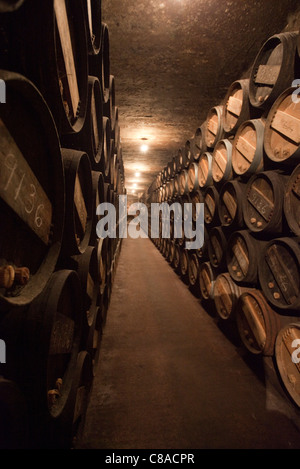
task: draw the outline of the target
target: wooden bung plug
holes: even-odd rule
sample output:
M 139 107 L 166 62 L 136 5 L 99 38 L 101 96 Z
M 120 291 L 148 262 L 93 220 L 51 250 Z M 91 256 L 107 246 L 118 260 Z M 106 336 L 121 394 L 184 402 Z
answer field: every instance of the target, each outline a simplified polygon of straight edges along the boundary
M 28 283 L 30 275 L 30 272 L 28 268 L 26 267 L 18 267 L 20 268 L 15 268 L 15 279 L 16 283 L 21 285 L 25 285 Z

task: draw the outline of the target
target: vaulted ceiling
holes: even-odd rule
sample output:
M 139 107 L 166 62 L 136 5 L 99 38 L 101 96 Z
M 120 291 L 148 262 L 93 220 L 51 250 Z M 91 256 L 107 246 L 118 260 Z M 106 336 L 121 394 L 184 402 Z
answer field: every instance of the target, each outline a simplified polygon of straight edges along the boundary
M 110 73 L 115 76 L 116 104 L 118 108 L 122 150 L 128 194 L 134 199 L 148 188 L 158 172 L 162 170 L 206 118 L 209 109 L 222 101 L 230 84 L 248 73 L 252 63 L 262 44 L 272 35 L 283 31 L 299 29 L 299 0 L 202 0 L 102 0 L 102 21 L 108 25 L 110 49 Z M 141 151 L 141 144 L 147 144 L 148 152 Z M 138 170 L 140 177 L 134 176 Z

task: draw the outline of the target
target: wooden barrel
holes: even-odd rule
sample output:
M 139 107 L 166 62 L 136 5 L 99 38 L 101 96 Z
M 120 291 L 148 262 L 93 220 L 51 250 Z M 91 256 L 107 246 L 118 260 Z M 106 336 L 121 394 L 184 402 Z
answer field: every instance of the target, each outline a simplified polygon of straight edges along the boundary
M 210 152 L 206 152 L 202 154 L 201 154 L 198 165 L 198 183 L 200 188 L 204 189 L 212 185 L 213 185 L 212 166 L 213 158 L 211 153 Z
M 110 93 L 110 46 L 109 29 L 106 23 L 102 22 L 101 29 L 101 45 L 100 52 L 95 55 L 89 55 L 88 60 L 88 66 L 89 74 L 98 78 L 101 84 L 102 96 L 102 101 L 104 105 L 108 102 Z
M 297 32 L 284 33 L 276 34 L 267 39 L 259 51 L 254 61 L 251 72 L 249 87 L 249 99 L 251 104 L 255 107 L 261 109 L 268 109 L 279 95 L 283 91 L 289 87 L 294 79 L 294 69 L 296 52 Z
M 196 129 L 194 136 L 191 142 L 191 150 L 193 158 L 197 162 L 202 154 L 202 153 L 206 152 L 207 148 L 205 140 L 205 129 L 206 123 L 203 123 L 201 126 Z
M 112 138 L 116 137 L 115 136 L 114 132 L 115 128 L 116 118 L 116 107 L 115 86 L 115 76 L 110 74 L 109 83 L 109 95 L 108 100 L 107 102 L 103 104 L 103 114 L 107 117 L 109 118 L 111 127 Z
M 284 237 L 271 240 L 267 243 L 263 252 L 262 259 L 258 267 L 259 281 L 263 292 L 272 305 L 283 310 L 295 310 L 299 311 L 300 303 L 300 239 L 297 237 Z
M 101 89 L 99 80 L 95 77 L 89 76 L 88 83 L 88 101 L 85 121 L 81 130 L 74 134 L 68 134 L 61 137 L 61 143 L 64 148 L 70 148 L 86 152 L 90 158 L 91 166 L 93 170 L 98 170 L 103 150 L 103 131 L 104 133 L 103 125 L 103 111 L 101 97 Z
M 188 171 L 185 169 L 184 169 L 180 172 L 179 179 L 179 195 L 181 196 L 189 193 L 188 176 Z
M 198 175 L 198 163 L 193 162 L 191 163 L 190 164 L 188 170 L 188 189 L 190 193 L 195 191 L 199 188 Z
M 210 231 L 209 235 L 208 248 L 208 253 L 210 262 L 212 266 L 216 268 L 221 269 L 226 266 L 226 259 L 227 239 L 226 234 L 222 227 L 213 227 Z
M 253 291 L 245 292 L 239 297 L 236 309 L 236 318 L 239 334 L 242 342 L 248 351 L 255 355 L 273 356 L 275 351 L 275 344 L 277 336 L 280 330 L 281 325 L 279 317 L 276 312 L 272 310 L 261 291 L 253 289 Z
M 275 346 L 275 354 L 276 364 L 284 387 L 287 392 L 289 397 L 293 403 L 300 407 L 300 380 L 299 376 L 300 372 L 299 356 L 299 352 L 300 328 L 300 324 L 295 317 L 295 321 L 293 321 L 281 328 L 277 336 Z
M 232 166 L 232 143 L 227 139 L 222 139 L 217 142 L 214 148 L 212 156 L 212 176 L 215 183 L 222 183 L 227 181 L 231 179 L 233 175 Z
M 188 252 L 185 248 L 181 248 L 180 253 L 180 270 L 181 276 L 183 280 L 187 280 L 188 278 L 188 273 L 189 261 Z
M 13 31 L 12 46 L 13 50 L 11 54 L 14 70 L 20 71 L 35 83 L 51 109 L 59 134 L 73 133 L 81 130 L 86 116 L 88 88 L 88 55 L 84 5 L 81 0 L 75 0 L 72 4 L 67 1 L 54 0 L 44 3 L 26 1 L 20 10 L 18 20 L 10 25 Z
M 72 258 L 76 264 L 74 268 L 76 270 L 80 280 L 82 300 L 82 324 L 81 345 L 81 349 L 86 351 L 91 354 L 92 353 L 93 345 L 94 330 L 96 329 L 96 325 L 98 308 L 99 284 L 100 284 L 97 248 L 93 246 L 88 246 L 86 250 L 82 255 L 74 256 Z
M 175 157 L 176 165 L 176 173 L 179 174 L 184 167 L 184 160 L 183 151 L 180 147 L 180 150 L 179 148 Z
M 0 450 L 20 450 L 29 449 L 29 443 L 30 439 L 29 430 L 29 419 L 28 408 L 26 400 L 18 385 L 14 382 L 0 377 L 0 413 L 1 417 L 0 422 Z
M 227 269 L 234 281 L 240 284 L 244 283 L 258 285 L 258 266 L 261 261 L 262 254 L 266 245 L 266 241 L 258 239 L 253 233 L 246 230 L 240 230 L 232 233 L 229 238 L 227 247 L 226 256 Z
M 197 249 L 196 252 L 197 255 L 199 259 L 203 262 L 208 260 L 208 247 L 209 237 L 209 233 L 205 225 L 204 227 L 204 242 L 201 248 Z
M 82 438 L 84 427 L 86 414 L 88 406 L 90 393 L 92 386 L 94 377 L 91 356 L 85 350 L 78 353 L 76 365 L 74 371 L 71 389 L 68 398 L 65 408 L 54 429 L 53 446 L 57 449 L 74 449 L 76 446 L 76 442 Z
M 101 0 L 84 0 L 83 4 L 85 12 L 85 22 L 87 30 L 87 40 L 88 50 L 89 54 L 94 55 L 99 54 L 101 45 L 101 33 L 102 15 Z
M 204 192 L 204 221 L 207 226 L 210 227 L 217 225 L 219 222 L 218 207 L 219 197 L 219 193 L 215 186 L 209 186 Z
M 225 97 L 224 102 L 224 108 L 223 112 L 224 118 L 223 127 L 224 125 L 224 131 L 229 134 L 235 134 L 238 129 L 242 123 L 250 119 L 249 85 L 249 79 L 235 80 L 230 86 Z
M 253 175 L 248 182 L 246 188 L 244 200 L 244 220 L 248 229 L 256 233 L 260 232 L 277 234 L 281 234 L 283 229 L 283 202 L 285 187 L 288 176 L 283 175 L 279 172 L 275 171 L 267 171 Z
M 291 231 L 297 236 L 300 236 L 300 205 L 299 201 L 300 191 L 300 165 L 298 165 L 293 171 L 288 180 L 284 196 L 284 202 L 283 207 L 285 218 Z
M 201 298 L 205 300 L 212 300 L 213 298 L 214 289 L 215 281 L 217 277 L 217 274 L 215 269 L 210 262 L 202 262 L 199 266 L 199 286 L 200 290 Z
M 236 179 L 229 181 L 225 182 L 222 187 L 219 194 L 218 205 L 218 213 L 221 225 L 225 227 L 229 227 L 233 230 L 245 227 L 244 226 L 243 209 L 243 200 L 246 183 Z
M 108 247 L 108 238 L 102 239 L 103 238 L 99 239 L 98 239 L 96 247 L 97 249 L 98 266 L 99 286 L 99 292 L 98 305 L 104 293 L 105 287 L 107 283 L 107 277 L 109 268 Z
M 96 169 L 101 171 L 102 172 L 107 182 L 109 179 L 110 162 L 111 150 L 111 130 L 110 121 L 107 117 L 103 117 L 102 122 L 103 120 L 103 141 L 101 158 L 99 162 L 99 165 L 97 165 Z
M 22 306 L 30 303 L 43 289 L 55 268 L 60 253 L 65 211 L 65 189 L 64 174 L 57 131 L 50 110 L 38 90 L 26 78 L 14 73 L 1 71 L 0 76 L 6 83 L 7 103 L 0 107 L 0 141 L 1 147 L 0 160 L 1 164 L 0 181 L 0 204 L 3 228 L 0 235 L 0 267 L 8 266 L 8 277 L 0 289 L 0 311 L 9 309 L 14 305 Z M 20 271 L 25 274 L 20 277 Z
M 236 284 L 231 277 L 229 273 L 225 272 L 218 275 L 215 281 L 213 295 L 216 311 L 220 319 L 226 321 L 236 321 L 236 307 L 239 299 L 242 293 L 246 292 L 246 289 Z
M 214 107 L 210 109 L 207 115 L 205 130 L 205 142 L 208 148 L 214 148 L 219 140 L 223 139 L 224 135 L 223 122 L 223 106 L 219 105 Z
M 74 255 L 81 254 L 85 251 L 89 244 L 93 222 L 93 216 L 92 212 L 93 206 L 93 188 L 91 168 L 89 157 L 86 153 L 74 150 L 66 149 L 62 149 L 62 155 L 65 172 L 66 198 L 66 208 L 62 249 L 62 256 L 66 257 Z
M 188 254 L 189 258 L 188 267 L 188 272 L 189 286 L 193 293 L 197 295 L 199 292 L 199 259 L 196 253 L 194 252 Z
M 171 238 L 169 248 L 168 257 L 167 259 L 170 264 L 172 265 L 174 259 L 175 251 L 175 241 L 176 240 L 172 239 Z
M 232 155 L 232 165 L 234 172 L 237 176 L 243 176 L 247 177 L 264 170 L 264 135 L 265 125 L 263 119 L 254 119 L 243 122 L 238 129 L 233 142 Z
M 189 165 L 191 164 L 193 160 L 193 156 L 191 150 L 191 141 L 189 140 L 188 139 L 185 143 L 185 145 L 183 151 L 183 162 L 184 168 L 188 169 Z
M 27 399 L 32 429 L 32 438 L 37 446 L 48 445 L 51 430 L 52 426 L 63 413 L 71 391 L 81 337 L 82 302 L 80 281 L 77 272 L 69 270 L 59 270 L 53 274 L 41 295 L 31 303 L 27 313 L 23 329 L 22 346 L 22 365 L 20 369 L 20 386 Z
M 178 272 L 180 268 L 180 250 L 181 250 L 179 245 L 175 243 L 174 248 L 174 255 L 173 259 L 172 266 L 176 272 Z
M 292 166 L 296 164 L 300 161 L 300 102 L 294 102 L 292 95 L 296 88 L 288 88 L 281 94 L 274 103 L 267 116 L 264 139 L 264 146 L 266 154 L 269 159 L 277 164 L 288 166 Z M 299 101 L 298 95 L 296 97 L 297 101 Z
M 199 216 L 199 207 L 197 207 L 197 204 L 201 204 L 204 203 L 203 194 L 201 190 L 197 189 L 189 194 L 189 197 L 187 201 L 185 202 L 190 203 L 192 203 L 192 218 L 195 223 L 197 219 L 197 216 Z M 198 209 L 198 213 L 197 211 Z

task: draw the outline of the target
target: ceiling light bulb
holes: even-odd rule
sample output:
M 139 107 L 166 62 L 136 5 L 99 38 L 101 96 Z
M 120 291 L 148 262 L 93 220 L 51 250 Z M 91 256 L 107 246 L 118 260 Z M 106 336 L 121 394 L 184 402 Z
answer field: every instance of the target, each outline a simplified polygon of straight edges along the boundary
M 138 184 L 133 184 L 133 188 L 134 186 L 136 189 L 137 185 Z
M 135 172 L 135 177 L 140 177 L 140 172 Z
M 141 151 L 145 153 L 148 149 L 148 145 L 143 144 L 141 147 Z

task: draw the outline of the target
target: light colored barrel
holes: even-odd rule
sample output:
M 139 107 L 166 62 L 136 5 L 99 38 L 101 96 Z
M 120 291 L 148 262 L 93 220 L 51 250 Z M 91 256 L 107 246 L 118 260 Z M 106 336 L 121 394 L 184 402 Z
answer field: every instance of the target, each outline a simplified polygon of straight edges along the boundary
M 212 167 L 213 158 L 211 153 L 209 152 L 204 152 L 200 157 L 198 165 L 198 179 L 199 187 L 204 189 L 213 184 Z
M 215 146 L 212 157 L 212 176 L 215 183 L 222 183 L 231 179 L 233 174 L 232 169 L 232 145 L 231 141 L 227 139 L 222 139 L 224 140 L 219 140 Z
M 298 95 L 294 96 L 295 88 L 287 88 L 277 99 L 274 103 L 267 116 L 264 139 L 264 145 L 265 151 L 269 159 L 279 165 L 292 166 L 300 162 L 300 101 Z
M 248 176 L 264 170 L 264 136 L 265 124 L 263 119 L 252 119 L 244 122 L 238 129 L 233 142 L 232 155 L 232 165 L 236 176 Z

